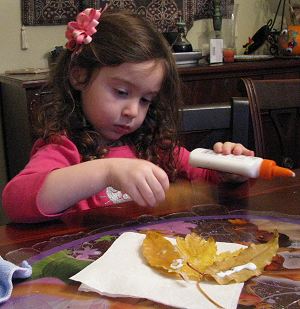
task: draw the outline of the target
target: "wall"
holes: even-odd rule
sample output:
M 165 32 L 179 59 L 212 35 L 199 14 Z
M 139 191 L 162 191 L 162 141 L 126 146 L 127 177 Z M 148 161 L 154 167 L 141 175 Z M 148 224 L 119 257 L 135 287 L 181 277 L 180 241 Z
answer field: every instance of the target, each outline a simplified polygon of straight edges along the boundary
M 235 3 L 238 7 L 238 12 L 236 15 L 236 25 L 235 42 L 237 54 L 243 54 L 244 50 L 243 45 L 248 42 L 248 38 L 253 36 L 260 27 L 266 24 L 268 20 L 274 17 L 279 0 L 235 0 Z M 212 24 L 212 20 L 201 20 L 195 22 L 187 37 L 193 46 L 201 50 L 202 44 L 208 44 L 208 38 L 209 34 L 213 29 Z M 259 54 L 268 53 L 268 45 L 266 44 L 256 52 Z M 276 21 L 276 25 L 280 24 L 280 15 Z M 223 28 L 226 28 L 226 20 L 223 20 Z
M 64 35 L 65 26 L 42 26 L 26 27 L 27 38 L 29 46 L 28 50 L 21 50 L 21 17 L 20 0 L 0 0 L 0 40 L 1 44 L 0 53 L 1 58 L 0 67 L 0 74 L 7 70 L 29 67 L 42 68 L 47 66 L 47 55 L 55 46 L 64 45 L 65 42 Z M 242 46 L 255 32 L 259 27 L 266 23 L 268 19 L 273 17 L 277 6 L 278 0 L 234 0 L 239 6 L 239 10 L 237 18 L 237 30 L 236 44 L 238 52 L 242 53 Z M 188 34 L 188 38 L 197 50 L 200 46 L 199 37 L 203 37 L 207 36 L 206 32 L 211 29 L 211 20 L 196 21 L 193 27 Z
M 48 66 L 47 57 L 48 53 L 56 46 L 64 45 L 65 41 L 64 36 L 65 26 L 42 26 L 26 27 L 26 33 L 28 44 L 28 50 L 21 50 L 21 11 L 20 0 L 0 0 L 0 40 L 1 44 L 0 51 L 0 73 L 4 73 L 6 70 L 10 70 L 30 67 L 37 68 L 44 68 Z M 236 48 L 239 54 L 243 52 L 242 46 L 260 27 L 266 23 L 269 18 L 273 18 L 277 6 L 278 0 L 234 0 L 239 6 L 237 17 Z M 203 21 L 196 21 L 193 27 L 187 35 L 195 50 L 201 48 L 208 36 L 208 32 L 211 31 L 211 20 L 205 20 Z M 4 155 L 4 150 L 2 137 L 1 122 L 0 123 L 0 192 L 6 181 Z
M 21 7 L 20 0 L 0 0 L 0 41 L 2 42 L 0 52 L 2 60 L 0 64 L 0 74 L 6 70 L 28 67 L 41 68 L 47 67 L 47 53 L 52 50 L 55 46 L 64 44 L 64 32 L 65 26 L 42 26 L 26 27 L 25 33 L 26 32 L 29 48 L 26 50 L 21 50 Z

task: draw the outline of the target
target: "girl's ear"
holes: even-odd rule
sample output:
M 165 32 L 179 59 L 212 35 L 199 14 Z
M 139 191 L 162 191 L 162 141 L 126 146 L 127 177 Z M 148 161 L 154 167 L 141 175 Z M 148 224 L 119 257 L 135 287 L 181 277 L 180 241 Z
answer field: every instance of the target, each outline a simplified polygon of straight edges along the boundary
M 76 66 L 72 68 L 71 67 L 69 80 L 73 88 L 81 91 L 85 85 L 85 84 L 87 77 L 87 70 L 84 68 L 77 66 Z

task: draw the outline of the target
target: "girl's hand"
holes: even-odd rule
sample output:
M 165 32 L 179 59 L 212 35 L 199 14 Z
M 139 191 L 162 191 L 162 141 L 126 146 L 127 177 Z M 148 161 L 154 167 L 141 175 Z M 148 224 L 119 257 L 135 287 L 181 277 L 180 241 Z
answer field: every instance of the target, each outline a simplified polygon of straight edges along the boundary
M 98 193 L 109 186 L 128 194 L 134 202 L 142 206 L 153 206 L 165 199 L 165 193 L 169 187 L 169 180 L 167 175 L 164 170 L 148 161 L 139 159 L 119 158 L 108 158 L 88 161 L 62 168 L 53 170 L 46 178 L 37 196 L 37 202 L 41 211 L 47 214 L 56 214 L 61 212 L 82 200 L 90 197 Z
M 248 149 L 241 144 L 237 143 L 227 142 L 224 143 L 218 142 L 214 144 L 213 149 L 216 153 L 221 153 L 225 155 L 230 154 L 237 155 L 254 156 L 254 151 Z M 244 182 L 248 180 L 248 178 L 244 176 L 233 174 L 223 172 L 219 172 L 221 179 L 222 182 L 238 182 L 236 183 Z
M 227 142 L 224 143 L 218 142 L 214 144 L 213 149 L 216 153 L 221 153 L 225 155 L 228 154 L 239 155 L 254 156 L 254 151 L 248 149 L 241 144 L 237 143 Z
M 165 199 L 165 193 L 169 188 L 169 180 L 167 175 L 163 169 L 148 161 L 140 159 L 109 159 L 108 173 L 106 182 L 108 186 L 111 186 L 116 189 L 128 194 L 136 203 L 142 206 L 154 206 Z

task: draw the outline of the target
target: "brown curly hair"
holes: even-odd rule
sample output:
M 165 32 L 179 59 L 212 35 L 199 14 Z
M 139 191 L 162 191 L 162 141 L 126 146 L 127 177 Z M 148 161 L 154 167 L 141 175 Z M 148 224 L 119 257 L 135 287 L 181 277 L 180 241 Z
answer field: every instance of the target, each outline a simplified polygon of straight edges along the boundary
M 178 110 L 181 104 L 180 82 L 175 63 L 170 47 L 164 38 L 149 21 L 133 13 L 124 11 L 107 11 L 102 14 L 97 27 L 97 32 L 93 35 L 91 44 L 82 45 L 80 52 L 76 53 L 69 50 L 62 52 L 59 60 L 52 72 L 49 84 L 54 93 L 51 99 L 40 106 L 35 127 L 37 136 L 43 138 L 46 142 L 50 142 L 62 134 L 66 134 L 76 145 L 84 161 L 103 157 L 108 150 L 105 146 L 101 145 L 101 137 L 85 119 L 81 105 L 80 92 L 72 87 L 69 80 L 71 69 L 77 66 L 85 68 L 88 73 L 84 85 L 88 84 L 92 75 L 95 70 L 105 66 L 117 66 L 123 63 L 137 63 L 155 59 L 163 63 L 165 75 L 159 94 L 150 106 L 144 122 L 138 130 L 122 138 L 123 142 L 129 145 L 135 152 L 137 157 L 148 160 L 158 165 L 165 170 L 171 181 L 175 181 L 177 174 L 177 165 L 175 152 L 179 143 L 177 134 L 178 122 Z

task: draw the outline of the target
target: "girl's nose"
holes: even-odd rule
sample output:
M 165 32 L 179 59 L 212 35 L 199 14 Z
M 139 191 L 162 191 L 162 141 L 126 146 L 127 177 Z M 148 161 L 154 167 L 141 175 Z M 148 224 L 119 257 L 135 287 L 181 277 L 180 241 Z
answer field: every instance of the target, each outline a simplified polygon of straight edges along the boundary
M 139 101 L 137 100 L 131 100 L 131 101 L 127 103 L 123 109 L 122 113 L 124 117 L 125 116 L 130 118 L 134 118 L 137 117 L 139 108 Z

